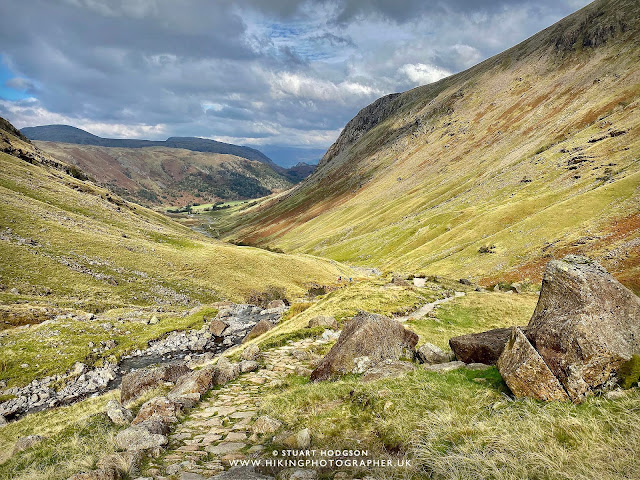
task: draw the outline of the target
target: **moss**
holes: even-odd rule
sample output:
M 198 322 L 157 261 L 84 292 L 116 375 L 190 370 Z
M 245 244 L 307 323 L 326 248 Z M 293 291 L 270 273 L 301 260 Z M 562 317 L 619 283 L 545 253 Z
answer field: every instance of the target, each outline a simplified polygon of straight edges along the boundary
M 640 355 L 634 354 L 631 359 L 622 365 L 618 371 L 618 375 L 619 383 L 623 389 L 629 389 L 640 380 Z

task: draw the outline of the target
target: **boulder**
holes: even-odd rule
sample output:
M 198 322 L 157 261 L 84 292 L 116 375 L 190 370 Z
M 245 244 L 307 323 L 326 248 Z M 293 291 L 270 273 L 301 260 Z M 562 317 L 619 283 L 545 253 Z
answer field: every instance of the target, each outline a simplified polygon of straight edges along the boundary
M 474 284 L 468 279 L 466 278 L 461 278 L 460 280 L 459 278 L 459 283 L 463 285 L 470 286 Z
M 114 424 L 119 425 L 126 425 L 130 424 L 133 418 L 133 414 L 128 410 L 121 405 L 117 400 L 110 400 L 107 404 L 105 408 L 105 412 L 109 418 Z
M 181 377 L 169 393 L 168 398 L 175 401 L 177 397 L 187 394 L 197 394 L 201 395 L 212 389 L 214 377 L 216 374 L 216 365 L 209 365 L 199 370 L 195 370 L 188 374 Z
M 280 300 L 274 300 L 270 302 L 266 305 L 268 310 L 275 309 L 284 309 L 288 306 L 287 305 L 283 300 L 279 299 Z
M 253 467 L 233 467 L 228 470 L 222 473 L 215 475 L 215 480 L 272 480 L 275 478 L 270 476 L 266 476 L 256 472 Z
M 167 397 L 159 396 L 151 399 L 144 404 L 143 404 L 134 420 L 132 421 L 132 425 L 137 425 L 147 420 L 152 419 L 168 424 L 177 423 L 178 421 L 178 416 L 180 413 L 182 408 L 181 404 L 168 399 Z
M 241 343 L 246 343 L 246 342 L 263 334 L 273 328 L 273 324 L 266 320 L 260 320 L 244 338 Z
M 271 417 L 267 416 L 260 416 L 254 423 L 251 427 L 252 432 L 257 434 L 261 434 L 274 433 L 282 426 L 281 422 Z
M 222 336 L 224 331 L 228 326 L 228 324 L 221 320 L 217 318 L 215 318 L 210 322 L 209 326 L 209 330 L 213 335 L 218 337 Z
M 123 450 L 134 451 L 156 448 L 167 444 L 168 441 L 166 436 L 161 434 L 153 433 L 143 426 L 132 426 L 118 433 L 115 440 L 117 446 Z
M 256 361 L 259 359 L 260 355 L 260 349 L 257 345 L 253 344 L 248 346 L 242 351 L 241 355 L 241 359 L 243 360 L 252 361 Z
M 440 373 L 445 373 L 465 367 L 466 363 L 459 361 L 451 361 L 451 362 L 429 365 L 425 365 L 424 369 L 430 371 Z
M 257 361 L 247 360 L 242 360 L 239 364 L 241 374 L 242 373 L 244 373 L 256 371 L 259 367 L 259 363 Z
M 241 366 L 237 363 L 233 363 L 229 361 L 226 357 L 220 357 L 215 367 L 215 374 L 212 382 L 216 385 L 224 385 L 229 382 L 235 379 L 240 375 L 241 371 Z
M 12 455 L 16 455 L 16 454 L 28 449 L 42 442 L 47 439 L 47 437 L 38 435 L 29 435 L 18 438 L 14 447 Z
M 308 328 L 323 327 L 335 330 L 339 328 L 337 322 L 335 318 L 331 316 L 316 316 L 311 319 L 308 324 Z
M 311 437 L 309 429 L 307 428 L 301 430 L 294 434 L 290 435 L 283 440 L 284 445 L 288 446 L 289 448 L 296 449 L 305 449 L 310 447 Z
M 438 347 L 430 343 L 425 343 L 416 350 L 416 358 L 420 363 L 427 364 L 436 364 L 449 362 L 453 360 L 453 353 L 446 353 Z
M 108 468 L 104 469 L 101 469 L 89 471 L 90 472 L 81 472 L 73 475 L 67 480 L 119 480 L 123 477 L 120 471 L 116 469 L 112 468 Z
M 569 400 L 567 394 L 558 380 L 548 367 L 544 360 L 538 353 L 519 327 L 513 327 L 510 339 L 507 344 L 497 363 L 498 368 L 505 382 L 516 397 L 531 397 L 542 401 L 559 400 Z
M 449 344 L 457 359 L 465 363 L 483 363 L 492 365 L 496 364 L 505 347 L 511 335 L 511 328 L 499 328 L 480 333 L 470 334 L 454 337 L 449 340 Z
M 371 368 L 388 360 L 399 360 L 403 358 L 412 359 L 415 353 L 414 349 L 419 337 L 413 332 L 406 329 L 396 321 L 380 315 L 361 312 L 345 325 L 336 343 L 322 360 L 310 376 L 312 381 L 326 380 L 352 372 L 356 367 L 354 360 L 367 356 Z
M 167 382 L 176 382 L 178 379 L 191 371 L 187 365 L 183 363 L 177 362 L 148 369 L 141 369 L 130 372 L 123 377 L 120 389 L 121 391 L 121 399 L 122 403 L 126 403 L 139 397 L 144 392 Z
M 526 331 L 529 340 L 564 387 L 572 401 L 578 402 L 596 390 L 613 386 L 616 382 L 617 370 L 635 354 L 640 353 L 640 298 L 621 284 L 596 262 L 584 257 L 569 255 L 562 260 L 552 261 L 547 264 L 538 303 Z

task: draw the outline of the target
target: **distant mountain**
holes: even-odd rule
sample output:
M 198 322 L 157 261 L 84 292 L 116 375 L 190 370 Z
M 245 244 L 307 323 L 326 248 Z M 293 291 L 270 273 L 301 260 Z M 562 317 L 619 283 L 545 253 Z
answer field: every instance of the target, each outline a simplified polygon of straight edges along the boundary
M 100 146 L 104 147 L 133 148 L 160 147 L 177 148 L 200 152 L 228 154 L 265 163 L 272 166 L 277 166 L 271 159 L 258 150 L 245 146 L 241 146 L 195 137 L 171 137 L 164 141 L 139 140 L 135 139 L 117 139 L 103 138 L 92 134 L 84 130 L 68 125 L 46 125 L 44 126 L 26 127 L 21 130 L 22 134 L 32 140 Z
M 379 98 L 351 120 L 324 156 L 314 174 L 291 191 L 243 213 L 228 238 L 245 243 L 265 245 L 393 271 L 473 278 L 489 286 L 498 281 L 539 280 L 549 258 L 578 253 L 595 257 L 622 282 L 640 292 L 640 6 L 639 0 L 599 0 L 512 48 L 456 75 L 401 93 Z

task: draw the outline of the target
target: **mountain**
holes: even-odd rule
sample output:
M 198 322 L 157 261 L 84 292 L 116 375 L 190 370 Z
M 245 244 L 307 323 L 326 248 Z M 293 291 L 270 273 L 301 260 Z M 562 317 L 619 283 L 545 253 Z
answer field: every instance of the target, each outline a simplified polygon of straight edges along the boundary
M 4 119 L 0 119 L 0 302 L 7 309 L 37 306 L 78 309 L 93 312 L 114 308 L 166 305 L 190 305 L 224 299 L 244 300 L 251 291 L 262 291 L 273 285 L 294 294 L 304 294 L 309 283 L 333 281 L 344 269 L 335 263 L 307 256 L 278 254 L 261 249 L 236 246 L 213 240 L 175 222 L 163 215 L 128 201 L 89 180 L 82 170 L 52 157 L 24 139 Z
M 269 164 L 228 154 L 195 151 L 186 149 L 161 147 L 127 148 L 51 142 L 34 141 L 35 145 L 56 159 L 76 166 L 102 185 L 130 200 L 150 206 L 165 205 L 185 205 L 191 203 L 209 203 L 221 200 L 233 200 L 259 197 L 290 188 L 294 182 L 277 172 Z
M 287 169 L 276 164 L 268 157 L 256 149 L 194 137 L 171 137 L 164 141 L 102 138 L 79 128 L 66 125 L 48 125 L 22 128 L 21 134 L 35 142 L 41 149 L 67 163 L 75 165 L 112 190 L 134 201 L 148 205 L 180 205 L 193 202 L 208 203 L 220 200 L 234 200 L 260 197 L 289 188 L 311 174 L 314 167 L 297 165 Z
M 22 134 L 32 140 L 100 146 L 104 147 L 133 148 L 162 147 L 184 149 L 199 152 L 205 152 L 232 155 L 250 160 L 255 160 L 275 167 L 273 161 L 261 152 L 253 148 L 224 143 L 212 140 L 194 137 L 171 137 L 164 141 L 157 141 L 130 139 L 112 139 L 99 137 L 79 128 L 66 125 L 45 125 L 47 126 L 26 127 L 21 130 Z
M 551 258 L 574 252 L 595 256 L 623 282 L 640 292 L 640 68 L 640 2 L 629 0 L 598 0 L 512 48 L 454 76 L 399 94 L 389 95 L 364 108 L 347 126 L 323 157 L 316 172 L 291 191 L 242 212 L 227 238 L 251 244 L 269 244 L 291 251 L 316 254 L 343 261 L 395 271 L 471 277 L 488 285 L 501 279 L 539 281 L 544 264 Z

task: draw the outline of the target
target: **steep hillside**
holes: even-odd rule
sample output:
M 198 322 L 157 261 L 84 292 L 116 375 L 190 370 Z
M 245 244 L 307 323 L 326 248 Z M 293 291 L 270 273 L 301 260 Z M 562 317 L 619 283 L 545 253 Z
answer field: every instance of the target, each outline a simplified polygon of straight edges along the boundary
M 55 158 L 78 167 L 102 185 L 130 200 L 147 205 L 184 205 L 188 203 L 209 203 L 220 199 L 231 200 L 259 197 L 292 187 L 291 181 L 275 171 L 269 164 L 228 154 L 192 151 L 185 149 L 161 147 L 127 148 L 35 141 L 35 145 Z
M 302 293 L 310 282 L 331 282 L 344 271 L 334 263 L 307 256 L 275 254 L 261 249 L 238 247 L 208 239 L 152 211 L 129 202 L 87 180 L 80 170 L 49 157 L 34 146 L 15 136 L 9 128 L 0 130 L 0 297 L 2 321 L 9 321 L 21 311 L 36 312 L 31 307 L 80 309 L 87 311 L 100 311 L 115 307 L 158 305 L 190 305 L 222 299 L 242 300 L 252 290 L 261 291 L 272 285 L 285 288 L 290 294 Z
M 488 284 L 503 279 L 540 279 L 542 265 L 551 257 L 579 251 L 599 258 L 620 280 L 640 290 L 640 71 L 640 3 L 628 0 L 599 0 L 511 49 L 468 70 L 435 83 L 379 99 L 356 115 L 325 155 L 317 171 L 294 190 L 243 212 L 228 237 L 250 243 L 276 245 L 288 251 L 312 253 L 340 260 L 394 270 L 473 277 Z

